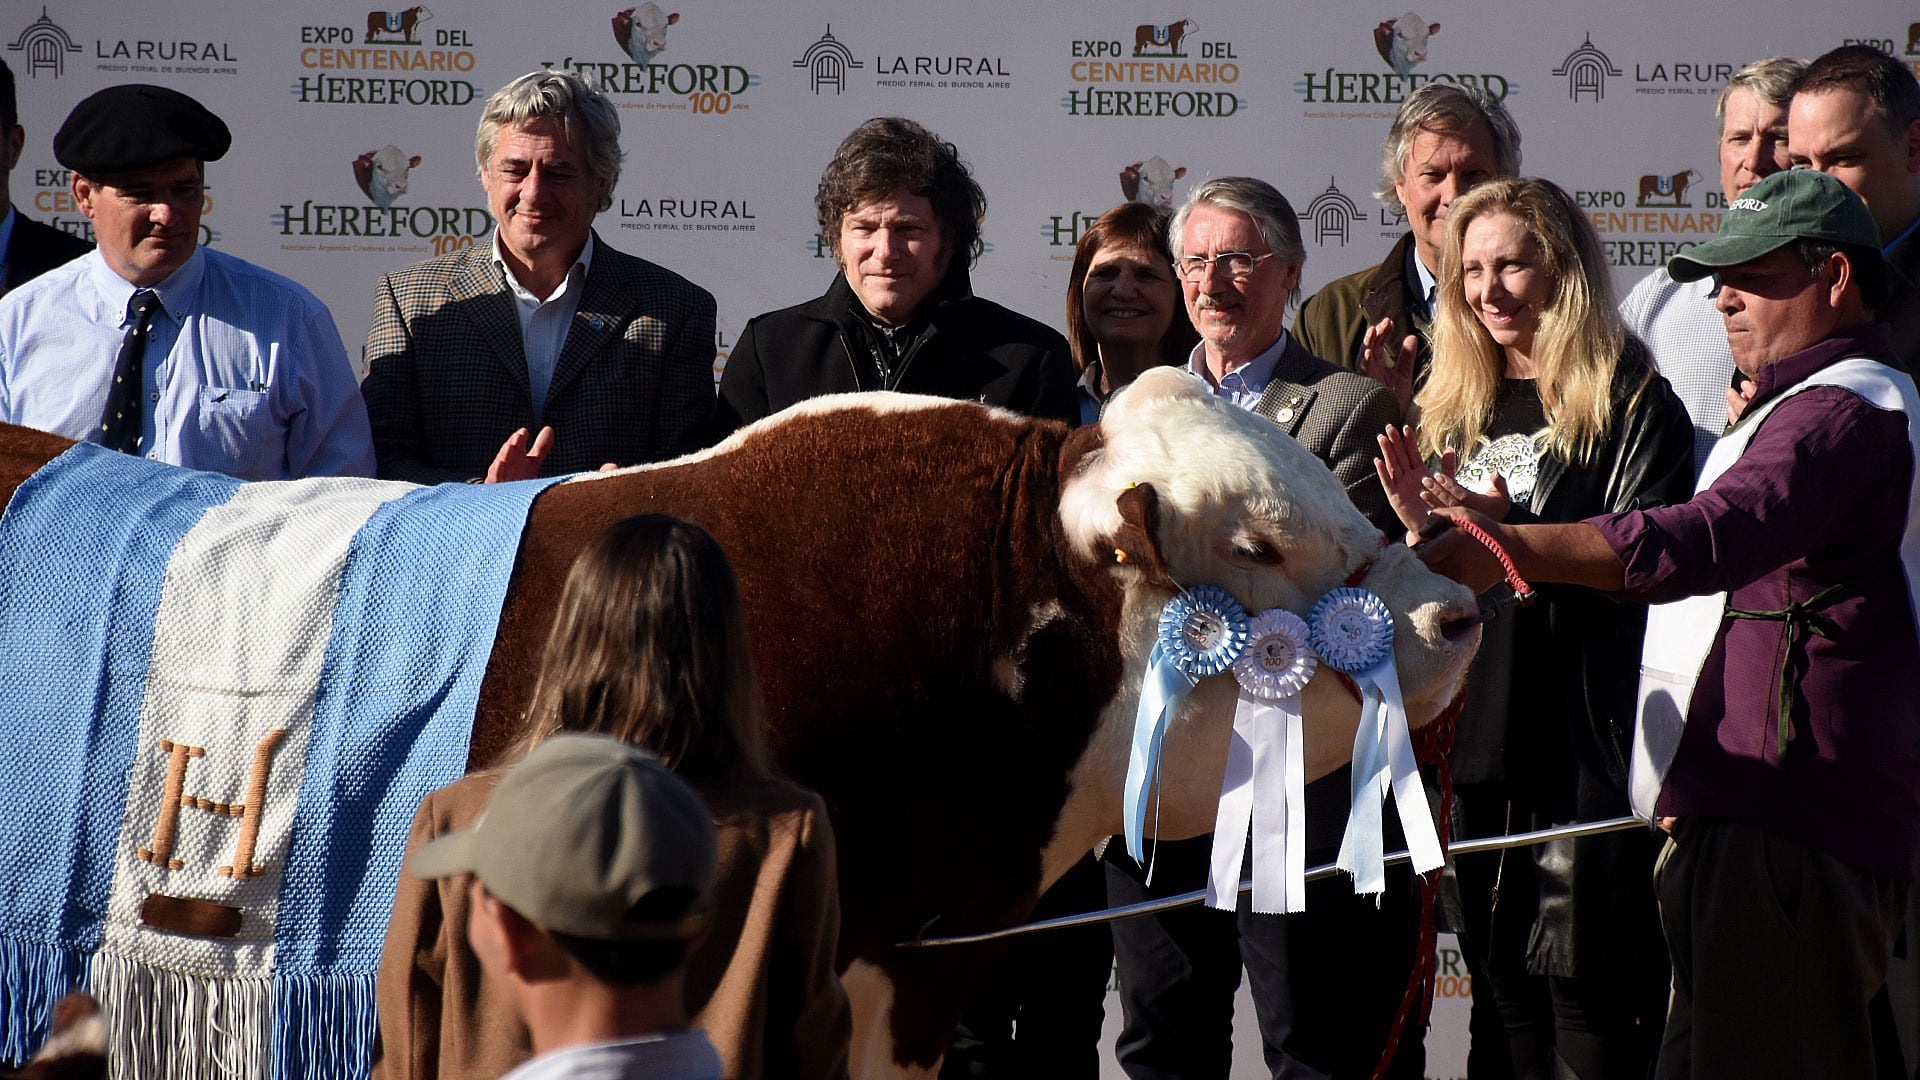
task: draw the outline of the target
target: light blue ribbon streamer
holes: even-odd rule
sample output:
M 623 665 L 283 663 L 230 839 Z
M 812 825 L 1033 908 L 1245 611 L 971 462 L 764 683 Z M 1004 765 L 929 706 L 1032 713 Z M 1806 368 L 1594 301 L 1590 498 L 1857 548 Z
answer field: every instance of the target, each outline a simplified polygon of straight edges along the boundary
M 1362 691 L 1362 708 L 1353 748 L 1349 818 L 1335 864 L 1354 876 L 1354 892 L 1366 894 L 1384 892 L 1384 800 L 1390 783 L 1389 762 L 1381 719 L 1382 696 L 1376 681 L 1369 677 L 1374 669 L 1352 674 Z
M 1124 829 L 1128 854 L 1138 862 L 1147 863 L 1144 845 L 1147 794 L 1150 789 L 1156 792 L 1162 743 L 1168 724 L 1198 680 L 1179 667 L 1166 649 L 1157 643 L 1150 653 L 1137 712 L 1124 794 Z M 1149 863 L 1147 881 L 1151 883 L 1152 867 Z

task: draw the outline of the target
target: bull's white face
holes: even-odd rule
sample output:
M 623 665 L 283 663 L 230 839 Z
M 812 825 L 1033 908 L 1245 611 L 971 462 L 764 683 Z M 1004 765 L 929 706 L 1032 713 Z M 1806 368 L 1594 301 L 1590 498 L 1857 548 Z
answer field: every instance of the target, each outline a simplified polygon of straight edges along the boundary
M 1116 500 L 1129 485 L 1151 484 L 1159 500 L 1159 552 L 1173 581 L 1183 586 L 1210 584 L 1226 589 L 1252 613 L 1279 606 L 1305 617 L 1314 602 L 1372 559 L 1361 585 L 1379 595 L 1395 615 L 1395 661 L 1414 727 L 1430 722 L 1457 694 L 1479 639 L 1475 599 L 1466 588 L 1428 570 L 1401 544 L 1382 548 L 1382 537 L 1355 508 L 1325 465 L 1266 419 L 1214 398 L 1198 380 L 1176 369 L 1158 368 L 1144 374 L 1110 402 L 1101 422 L 1104 444 L 1063 487 L 1061 517 L 1079 556 L 1112 561 L 1112 539 L 1123 525 Z M 1203 833 L 1212 827 L 1237 688 L 1230 673 L 1201 681 L 1167 735 L 1162 768 L 1160 835 L 1169 839 Z M 1120 697 L 1108 708 L 1094 745 L 1080 764 L 1069 816 L 1115 809 L 1142 678 L 1166 592 L 1123 564 L 1114 569 L 1128 583 L 1120 642 L 1128 663 Z M 1303 696 L 1309 779 L 1328 773 L 1349 759 L 1359 704 L 1324 665 Z M 1083 823 L 1090 836 L 1118 830 L 1118 819 Z M 1062 820 L 1062 838 L 1075 830 Z

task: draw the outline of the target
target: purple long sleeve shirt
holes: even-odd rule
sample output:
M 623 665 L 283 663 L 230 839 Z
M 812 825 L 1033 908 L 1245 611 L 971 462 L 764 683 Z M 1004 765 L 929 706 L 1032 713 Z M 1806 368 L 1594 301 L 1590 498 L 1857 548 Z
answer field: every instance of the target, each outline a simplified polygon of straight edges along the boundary
M 1627 596 L 1653 603 L 1726 590 L 1732 609 L 1776 610 L 1843 583 L 1851 595 L 1822 612 L 1838 627 L 1834 637 L 1804 636 L 1806 665 L 1793 706 L 1793 737 L 1783 758 L 1777 748 L 1778 685 L 1787 643 L 1786 622 L 1723 618 L 1690 703 L 1685 731 L 1656 808 L 1663 815 L 1697 814 L 1742 821 L 1880 874 L 1910 877 L 1920 846 L 1920 645 L 1900 550 L 1914 468 L 1905 415 L 1879 409 L 1844 388 L 1812 387 L 1785 400 L 1759 424 L 1742 456 L 1707 489 L 1681 505 L 1588 518 L 1623 562 Z M 1760 370 L 1752 408 L 1840 360 L 1858 356 L 1889 362 L 1892 343 L 1884 325 L 1861 325 Z

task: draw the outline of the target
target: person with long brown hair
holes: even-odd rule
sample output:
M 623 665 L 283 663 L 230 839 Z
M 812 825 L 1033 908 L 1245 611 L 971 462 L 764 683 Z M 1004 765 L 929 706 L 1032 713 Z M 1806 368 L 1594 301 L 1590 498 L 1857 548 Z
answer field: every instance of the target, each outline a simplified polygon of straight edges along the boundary
M 1619 321 L 1601 242 L 1571 196 L 1545 179 L 1490 180 L 1454 202 L 1449 215 L 1428 375 L 1413 397 L 1418 426 L 1387 430 L 1378 467 L 1396 511 L 1409 530 L 1425 525 L 1431 507 L 1463 505 L 1508 522 L 1558 522 L 1685 501 L 1692 488 L 1692 428 L 1684 407 Z M 1645 1076 L 1657 1047 L 1668 976 L 1650 883 L 1656 844 L 1643 832 L 1554 842 L 1519 851 L 1460 858 L 1446 893 L 1449 922 L 1460 935 L 1473 977 L 1475 1024 L 1469 1071 L 1475 1076 L 1550 1077 L 1563 1067 L 1585 1080 Z M 1488 624 L 1450 759 L 1456 786 L 1454 836 L 1477 837 L 1625 814 L 1638 666 L 1646 609 L 1577 586 L 1543 586 L 1533 606 L 1509 610 Z
M 497 769 L 472 775 L 427 796 L 415 818 L 408 853 L 444 833 L 467 827 L 480 812 L 504 768 L 555 732 L 588 732 L 619 738 L 653 751 L 704 797 L 719 833 L 719 866 L 713 894 L 713 927 L 688 957 L 686 983 L 688 1013 L 715 1045 L 728 1078 L 846 1076 L 851 1023 L 847 1000 L 834 970 L 839 917 L 834 842 L 819 796 L 768 771 L 759 689 L 753 674 L 737 582 L 718 541 L 697 525 L 661 514 L 618 521 L 587 546 L 569 572 L 528 711 L 528 733 Z M 381 1046 L 373 1066 L 376 1078 L 497 1076 L 530 1056 L 527 1032 L 486 977 L 466 941 L 468 880 L 462 875 L 430 882 L 402 873 L 377 980 Z
M 1067 334 L 1078 384 L 1081 423 L 1093 423 L 1107 398 L 1150 367 L 1183 364 L 1199 339 L 1185 311 L 1168 241 L 1169 210 L 1131 201 L 1108 210 L 1080 235 L 1069 280 L 1066 313 Z

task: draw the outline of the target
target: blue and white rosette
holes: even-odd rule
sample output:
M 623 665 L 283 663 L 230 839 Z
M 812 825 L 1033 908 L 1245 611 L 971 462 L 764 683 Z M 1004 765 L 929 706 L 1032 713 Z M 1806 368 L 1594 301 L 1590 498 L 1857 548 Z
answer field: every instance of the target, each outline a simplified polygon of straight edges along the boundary
M 1216 586 L 1197 586 L 1169 600 L 1160 614 L 1158 639 L 1151 650 L 1139 702 L 1124 794 L 1124 827 L 1127 852 L 1138 862 L 1146 862 L 1144 843 L 1147 795 L 1157 784 L 1162 744 L 1167 726 L 1199 679 L 1225 672 L 1246 647 L 1248 618 L 1242 604 Z M 1153 871 L 1148 865 L 1148 883 Z
M 1353 749 L 1350 814 L 1336 864 L 1353 876 L 1355 893 L 1375 895 L 1384 891 L 1384 799 L 1392 791 L 1415 871 L 1424 873 L 1442 866 L 1443 857 L 1412 747 L 1407 714 L 1393 661 L 1391 613 L 1377 596 L 1360 588 L 1346 587 L 1329 592 L 1313 607 L 1308 620 L 1313 648 L 1327 664 L 1351 676 L 1362 692 L 1362 709 Z
M 1223 778 L 1209 870 L 1206 904 L 1222 910 L 1235 910 L 1249 831 L 1252 835 L 1252 910 L 1265 913 L 1285 913 L 1305 910 L 1305 841 L 1303 723 L 1299 697 L 1319 664 L 1310 650 L 1308 625 L 1299 617 L 1283 609 L 1271 609 L 1250 620 L 1247 646 L 1232 666 L 1241 688 Z

